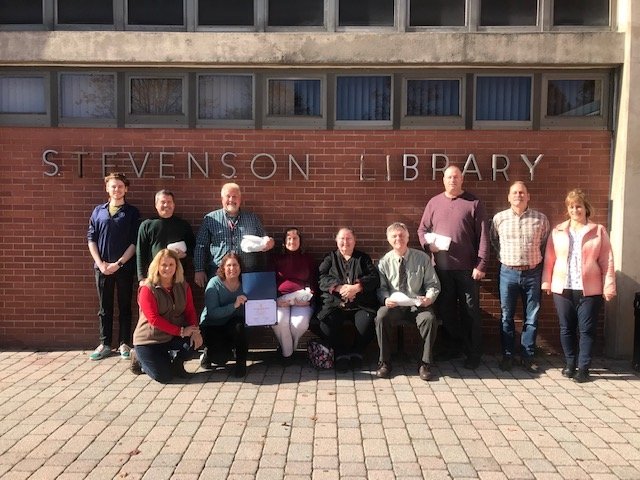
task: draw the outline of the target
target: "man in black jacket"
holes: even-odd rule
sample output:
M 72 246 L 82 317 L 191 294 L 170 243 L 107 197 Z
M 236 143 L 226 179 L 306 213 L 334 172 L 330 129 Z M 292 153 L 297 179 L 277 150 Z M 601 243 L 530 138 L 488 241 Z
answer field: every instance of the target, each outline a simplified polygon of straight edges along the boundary
M 356 369 L 362 366 L 362 354 L 375 335 L 374 319 L 378 306 L 376 291 L 379 285 L 379 274 L 369 255 L 355 249 L 356 239 L 352 229 L 345 227 L 339 230 L 336 236 L 337 249 L 325 256 L 319 268 L 319 284 L 322 295 L 322 306 L 318 314 L 321 333 L 328 344 L 334 349 L 336 370 L 343 372 L 351 368 Z M 352 321 L 356 329 L 354 341 L 351 347 L 346 346 L 341 330 L 344 321 Z

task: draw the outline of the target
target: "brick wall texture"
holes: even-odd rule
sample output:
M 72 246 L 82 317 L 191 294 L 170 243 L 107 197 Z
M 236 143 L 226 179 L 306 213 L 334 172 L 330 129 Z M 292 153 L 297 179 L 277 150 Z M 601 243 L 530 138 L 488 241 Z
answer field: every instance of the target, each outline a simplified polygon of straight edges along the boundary
M 87 220 L 94 206 L 107 200 L 103 182 L 103 153 L 110 171 L 124 171 L 132 181 L 127 200 L 139 208 L 144 219 L 154 215 L 153 194 L 163 187 L 176 193 L 176 214 L 190 221 L 196 233 L 204 213 L 220 207 L 219 190 L 229 174 L 243 188 L 243 207 L 259 214 L 268 232 L 278 240 L 285 226 L 298 225 L 304 234 L 307 250 L 319 258 L 336 246 L 333 239 L 339 226 L 353 226 L 359 247 L 377 260 L 388 250 L 384 228 L 393 221 L 404 221 L 411 230 L 410 246 L 419 247 L 416 230 L 427 200 L 443 190 L 441 172 L 432 179 L 432 154 L 447 154 L 451 163 L 462 167 L 473 154 L 482 178 L 472 172 L 465 176 L 464 188 L 484 199 L 489 215 L 508 207 L 507 192 L 511 180 L 526 180 L 532 197 L 531 206 L 546 213 L 553 225 L 564 220 L 564 196 L 569 188 L 582 187 L 595 207 L 594 221 L 607 225 L 609 204 L 611 132 L 600 131 L 322 131 L 46 128 L 0 128 L 0 292 L 0 346 L 4 348 L 93 348 L 97 343 L 97 301 L 86 237 Z M 498 352 L 499 300 L 497 286 L 497 262 L 493 256 L 486 280 L 482 283 L 481 304 L 487 353 Z M 545 297 L 540 321 L 539 344 L 548 351 L 559 349 L 558 326 L 551 299 Z M 499 174 L 495 182 L 492 178 L 492 154 L 506 155 L 510 160 L 509 181 Z M 403 154 L 417 155 L 417 170 L 406 171 L 415 180 L 403 180 Z M 275 343 L 268 329 L 254 334 L 253 345 L 272 347 Z M 294 167 L 289 178 L 289 154 L 303 167 L 308 154 L 308 180 Z M 533 182 L 521 154 L 533 162 L 541 153 L 543 157 L 535 169 Z M 208 155 L 208 177 L 194 165 L 189 178 L 189 152 L 203 169 Z M 42 160 L 44 150 L 56 150 L 47 158 L 60 168 L 56 175 L 47 176 L 56 170 Z M 201 306 L 202 293 L 197 292 L 197 303 Z M 84 152 L 81 163 L 77 152 Z

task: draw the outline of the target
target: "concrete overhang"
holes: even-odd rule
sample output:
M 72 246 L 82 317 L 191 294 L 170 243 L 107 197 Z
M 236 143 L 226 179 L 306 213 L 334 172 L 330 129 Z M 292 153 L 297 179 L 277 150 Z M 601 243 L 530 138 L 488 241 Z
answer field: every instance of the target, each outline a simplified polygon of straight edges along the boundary
M 71 66 L 208 68 L 215 67 L 284 67 L 317 68 L 345 67 L 384 68 L 513 66 L 549 68 L 560 67 L 607 67 L 623 64 L 625 33 L 611 32 L 478 33 L 430 32 L 396 33 L 382 32 L 299 32 L 275 33 L 231 32 L 131 32 L 79 31 L 15 32 L 0 32 L 0 66 L 57 67 Z

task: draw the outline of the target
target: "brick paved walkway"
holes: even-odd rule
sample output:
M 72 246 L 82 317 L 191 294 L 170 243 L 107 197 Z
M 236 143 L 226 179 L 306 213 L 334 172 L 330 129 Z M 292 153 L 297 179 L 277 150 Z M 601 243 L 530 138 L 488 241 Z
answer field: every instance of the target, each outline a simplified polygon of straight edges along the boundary
M 560 359 L 547 357 L 540 362 L 546 371 L 537 378 L 517 369 L 505 374 L 497 369 L 497 359 L 489 356 L 475 373 L 461 369 L 461 361 L 440 363 L 438 382 L 424 383 L 417 376 L 413 364 L 396 365 L 392 380 L 375 379 L 368 370 L 346 374 L 313 370 L 302 363 L 283 368 L 274 361 L 265 366 L 256 359 L 243 382 L 228 376 L 225 371 L 198 372 L 185 383 L 162 386 L 143 376 L 135 377 L 127 369 L 128 363 L 115 356 L 99 362 L 87 361 L 88 352 L 0 352 L 0 478 L 5 479 L 167 479 L 417 479 L 421 478 L 544 479 L 640 479 L 640 379 L 627 368 L 628 362 L 597 360 L 594 370 L 595 382 L 579 385 L 560 376 Z M 199 364 L 195 359 L 186 365 L 193 372 Z

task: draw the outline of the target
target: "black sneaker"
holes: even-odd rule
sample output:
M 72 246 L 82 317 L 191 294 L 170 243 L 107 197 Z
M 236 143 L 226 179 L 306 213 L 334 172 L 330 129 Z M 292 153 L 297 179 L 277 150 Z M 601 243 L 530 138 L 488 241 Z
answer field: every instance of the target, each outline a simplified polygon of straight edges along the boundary
M 208 347 L 205 347 L 202 354 L 200 358 L 200 364 L 201 368 L 208 370 L 212 369 L 212 362 L 209 356 Z
M 498 366 L 501 371 L 511 371 L 512 367 L 513 361 L 511 356 L 503 356 L 502 360 L 500 361 Z
M 225 366 L 228 362 L 234 355 L 231 349 L 225 349 L 212 352 L 207 351 L 208 355 L 207 356 L 208 360 L 214 365 L 219 366 Z
M 538 364 L 536 363 L 534 359 L 530 358 L 523 358 L 521 362 L 521 364 L 524 370 L 532 374 L 537 374 L 540 372 L 540 368 Z
M 363 363 L 363 359 L 362 355 L 355 353 L 350 355 L 350 368 L 355 371 L 358 371 L 362 369 Z
M 177 360 L 177 359 L 172 362 L 172 372 L 174 377 L 181 378 L 188 378 L 189 376 L 188 372 L 185 370 L 184 365 L 184 361 L 182 360 Z
M 342 355 L 336 358 L 334 366 L 335 366 L 335 370 L 340 373 L 345 373 L 350 370 L 351 365 L 350 360 L 350 356 L 346 355 Z
M 579 369 L 573 378 L 573 380 L 577 383 L 583 383 L 588 382 L 592 379 L 591 378 L 587 369 Z
M 569 378 L 573 378 L 575 375 L 576 371 L 575 367 L 570 365 L 566 365 L 562 370 L 562 372 L 561 372 L 563 376 Z

